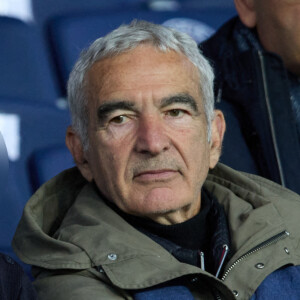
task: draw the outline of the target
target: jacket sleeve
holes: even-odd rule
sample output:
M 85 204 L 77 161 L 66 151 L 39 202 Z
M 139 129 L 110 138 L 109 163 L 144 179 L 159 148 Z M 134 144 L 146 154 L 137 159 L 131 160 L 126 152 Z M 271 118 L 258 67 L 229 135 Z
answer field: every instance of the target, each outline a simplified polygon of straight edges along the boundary
M 130 297 L 126 297 L 120 292 L 116 289 L 112 287 L 87 271 L 82 271 L 74 273 L 53 275 L 38 279 L 34 283 L 34 285 L 38 294 L 38 300 L 66 300 L 70 299 L 75 300 L 95 300 L 110 299 L 114 300 L 127 299 L 133 299 Z
M 36 291 L 35 291 L 31 281 L 30 280 L 27 275 L 23 272 L 22 273 L 21 284 L 20 291 L 19 295 L 18 300 L 33 300 L 37 299 Z
M 24 272 L 21 266 L 9 256 L 4 254 L 0 254 L 0 299 L 21 300 L 33 300 L 37 299 L 35 291 L 30 280 Z

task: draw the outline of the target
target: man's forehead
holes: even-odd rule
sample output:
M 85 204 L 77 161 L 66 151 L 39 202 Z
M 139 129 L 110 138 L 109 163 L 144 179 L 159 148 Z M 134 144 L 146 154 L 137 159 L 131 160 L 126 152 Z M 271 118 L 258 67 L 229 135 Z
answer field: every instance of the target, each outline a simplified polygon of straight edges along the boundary
M 119 89 L 135 88 L 137 89 L 145 87 L 148 85 L 179 85 L 184 86 L 195 85 L 199 86 L 199 77 L 197 68 L 182 54 L 172 50 L 165 52 L 148 45 L 143 45 L 134 49 L 116 56 L 103 59 L 97 62 L 92 66 L 87 75 L 87 80 L 88 88 L 96 97 L 95 93 L 103 95 L 103 93 L 112 92 Z
M 188 66 L 192 69 L 197 69 L 188 58 L 183 54 L 170 49 L 163 51 L 151 45 L 141 45 L 135 48 L 111 57 L 106 57 L 97 61 L 93 64 L 88 72 L 88 75 L 95 73 L 93 72 L 106 74 L 110 73 L 112 69 L 122 67 L 133 68 L 136 66 L 143 66 L 147 67 L 151 66 L 155 67 L 154 63 L 162 64 L 167 63 L 172 63 L 180 67 L 186 67 Z M 125 70 L 119 70 L 122 72 L 126 71 L 126 68 L 124 68 Z
M 155 55 L 162 56 L 168 56 L 169 59 L 178 60 L 178 57 L 189 60 L 188 59 L 183 53 L 182 53 L 169 48 L 170 49 L 163 50 L 151 44 L 145 43 L 143 43 L 137 46 L 114 55 L 109 56 L 109 55 L 96 61 L 95 64 L 102 62 L 103 63 L 113 64 L 116 61 L 121 61 L 130 63 L 134 60 L 140 59 L 141 62 L 145 62 L 149 61 L 149 57 L 151 59 L 152 55 L 157 56 Z M 147 52 L 150 56 L 146 57 L 143 55 Z

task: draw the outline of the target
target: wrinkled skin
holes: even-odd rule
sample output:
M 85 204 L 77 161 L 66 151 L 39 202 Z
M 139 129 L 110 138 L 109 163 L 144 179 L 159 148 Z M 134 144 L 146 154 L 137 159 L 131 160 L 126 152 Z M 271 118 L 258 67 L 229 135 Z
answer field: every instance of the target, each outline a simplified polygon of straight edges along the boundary
M 81 142 L 70 127 L 67 134 L 67 143 L 82 173 L 89 181 L 94 180 L 102 193 L 124 211 L 131 214 L 147 217 L 163 224 L 170 224 L 182 222 L 192 217 L 199 211 L 201 204 L 201 188 L 209 169 L 214 167 L 219 158 L 221 144 L 225 126 L 222 113 L 218 110 L 212 125 L 212 138 L 208 143 L 206 119 L 199 87 L 199 75 L 195 66 L 183 55 L 170 51 L 166 53 L 157 50 L 151 46 L 143 45 L 131 51 L 112 58 L 104 59 L 94 64 L 87 75 L 89 102 L 89 125 L 88 129 L 89 149 L 83 154 Z

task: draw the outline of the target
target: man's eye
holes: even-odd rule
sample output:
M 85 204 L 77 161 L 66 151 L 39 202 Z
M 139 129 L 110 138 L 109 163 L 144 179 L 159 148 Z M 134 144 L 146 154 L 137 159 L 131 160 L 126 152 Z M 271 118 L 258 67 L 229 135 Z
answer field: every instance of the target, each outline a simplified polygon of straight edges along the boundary
M 129 118 L 127 116 L 121 115 L 119 116 L 117 116 L 111 119 L 110 122 L 113 123 L 118 124 L 122 124 L 128 121 Z
M 184 111 L 180 109 L 171 109 L 173 110 L 169 110 L 167 113 L 167 115 L 171 116 L 172 117 L 178 117 L 183 115 L 184 113 Z

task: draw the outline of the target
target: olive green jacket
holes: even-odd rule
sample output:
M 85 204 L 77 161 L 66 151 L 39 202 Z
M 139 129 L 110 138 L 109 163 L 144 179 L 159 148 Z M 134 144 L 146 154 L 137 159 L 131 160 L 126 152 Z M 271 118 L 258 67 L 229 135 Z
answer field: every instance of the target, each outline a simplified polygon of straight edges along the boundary
M 300 265 L 300 228 L 299 223 L 300 199 L 298 195 L 263 178 L 235 171 L 219 163 L 216 168 L 210 172 L 205 183 L 205 188 L 223 204 L 228 220 L 232 243 L 231 249 L 234 253 L 227 265 L 220 279 L 194 266 L 179 262 L 162 247 L 130 225 L 102 201 L 93 185 L 86 182 L 76 168 L 65 171 L 42 186 L 32 197 L 27 204 L 13 241 L 13 249 L 23 261 L 34 266 L 35 286 L 41 300 L 90 299 L 132 299 L 132 291 L 150 287 L 180 277 L 190 289 L 196 299 L 215 299 L 212 293 L 216 293 L 223 299 L 235 299 L 234 293 L 238 295 L 238 299 L 249 299 L 266 276 L 286 264 Z

